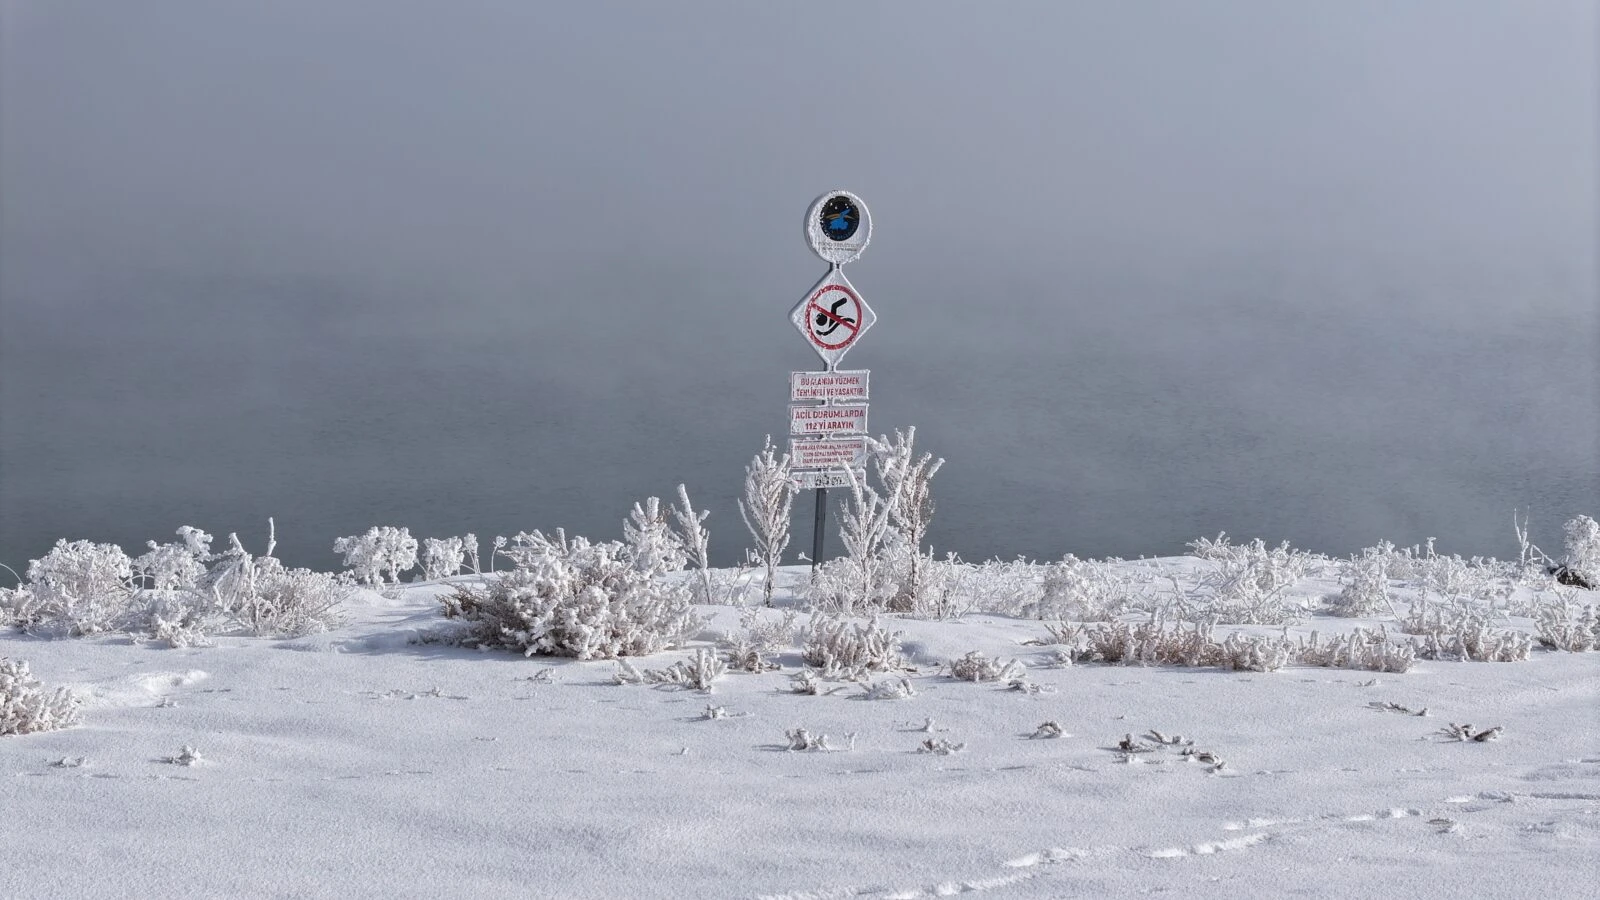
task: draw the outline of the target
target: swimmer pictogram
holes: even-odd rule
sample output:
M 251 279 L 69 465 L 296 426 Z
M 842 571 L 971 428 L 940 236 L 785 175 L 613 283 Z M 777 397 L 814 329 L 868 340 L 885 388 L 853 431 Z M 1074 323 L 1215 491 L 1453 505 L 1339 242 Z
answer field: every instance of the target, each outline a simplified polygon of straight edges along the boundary
M 841 269 L 833 268 L 807 295 L 791 313 L 791 319 L 829 366 L 833 367 L 875 319 L 874 314 L 844 277 Z

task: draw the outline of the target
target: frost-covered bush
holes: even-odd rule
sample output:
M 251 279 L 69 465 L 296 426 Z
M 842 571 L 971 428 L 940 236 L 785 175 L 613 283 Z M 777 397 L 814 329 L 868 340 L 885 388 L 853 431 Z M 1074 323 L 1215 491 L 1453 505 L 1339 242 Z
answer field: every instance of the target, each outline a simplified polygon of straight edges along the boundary
M 141 580 L 143 587 L 156 590 L 191 590 L 206 571 L 206 563 L 212 559 L 210 545 L 213 536 L 191 526 L 182 526 L 176 532 L 182 542 L 159 545 L 154 541 L 146 542 L 150 551 L 131 561 L 131 565 L 135 578 Z
M 872 700 L 893 700 L 906 699 L 918 695 L 908 679 L 904 678 L 875 682 L 868 682 L 861 685 L 862 691 L 861 699 Z
M 1588 516 L 1580 515 L 1567 522 L 1564 527 L 1566 556 L 1563 567 L 1567 573 L 1578 578 L 1591 587 L 1600 586 L 1600 524 Z
M 1293 648 L 1286 639 L 1276 639 L 1236 632 L 1224 639 L 1213 654 L 1212 664 L 1226 670 L 1262 672 L 1276 671 L 1291 661 L 1294 655 Z
M 1007 561 L 992 559 L 974 566 L 963 581 L 963 592 L 972 611 L 1004 615 L 1027 615 L 1039 609 L 1044 593 L 1042 567 L 1019 557 L 1015 560 Z
M 18 735 L 62 729 L 77 724 L 79 700 L 69 691 L 63 688 L 47 691 L 32 677 L 27 662 L 0 657 L 0 736 Z
M 786 610 L 781 618 L 765 619 L 759 615 L 758 609 L 752 608 L 741 612 L 742 634 L 726 633 L 723 643 L 727 649 L 727 660 L 734 668 L 749 672 L 769 671 L 780 667 L 777 663 L 769 660 L 769 656 L 794 645 L 798 631 L 795 622 L 797 615 L 794 610 Z
M 618 542 L 592 543 L 581 536 L 568 540 L 562 531 L 553 539 L 538 532 L 518 535 L 518 546 L 511 553 L 518 567 L 480 588 L 464 586 L 442 599 L 444 615 L 473 623 L 465 643 L 521 651 L 526 655 L 545 654 L 591 659 L 649 655 L 683 645 L 705 622 L 694 614 L 684 587 L 663 582 L 660 570 L 641 567 L 628 548 Z M 657 565 L 666 562 L 658 554 Z
M 876 616 L 866 623 L 849 623 L 836 616 L 822 616 L 813 614 L 801 649 L 805 663 L 820 670 L 825 677 L 861 679 L 869 672 L 882 672 L 902 667 L 904 662 L 900 652 L 900 632 L 890 633 L 879 627 Z
M 787 454 L 777 456 L 769 434 L 763 449 L 747 464 L 743 498 L 739 502 L 741 516 L 755 543 L 751 556 L 765 571 L 763 594 L 764 605 L 771 606 L 776 570 L 790 541 L 791 508 L 796 488 L 791 480 L 791 457 Z
M 894 587 L 889 581 L 885 545 L 894 531 L 890 522 L 892 502 L 867 482 L 865 475 L 847 467 L 845 471 L 850 480 L 850 497 L 838 510 L 839 534 L 847 555 L 819 567 L 808 592 L 813 611 L 847 615 L 868 614 L 885 608 L 893 595 Z
M 694 564 L 700 592 L 699 602 L 710 604 L 718 599 L 714 591 L 708 544 L 710 531 L 703 525 L 709 514 L 709 510 L 695 511 L 684 484 L 678 484 L 678 503 L 672 510 L 672 517 L 677 529 L 677 537 L 688 562 Z
M 1575 601 L 1576 591 L 1564 589 L 1557 591 L 1556 602 L 1546 601 L 1539 606 L 1536 616 L 1539 643 L 1546 648 L 1571 652 L 1584 652 L 1600 649 L 1600 617 L 1595 604 L 1578 605 Z
M 79 540 L 71 542 L 60 539 L 44 557 L 29 562 L 24 582 L 14 589 L 0 589 L 0 621 L 28 630 L 60 631 L 71 636 L 91 635 L 123 629 L 137 613 L 132 562 L 119 546 Z
M 1326 599 L 1326 610 L 1333 615 L 1352 618 L 1370 617 L 1386 609 L 1393 612 L 1394 608 L 1390 600 L 1388 567 L 1389 553 L 1383 545 L 1364 549 L 1359 556 L 1353 555 L 1344 564 L 1340 579 L 1345 583 L 1339 594 Z
M 385 526 L 373 526 L 363 535 L 342 537 L 334 540 L 333 551 L 344 555 L 344 564 L 358 581 L 375 585 L 387 582 L 398 583 L 401 574 L 415 567 L 417 563 L 418 542 L 409 533 L 408 529 Z
M 474 571 L 478 554 L 477 539 L 473 533 L 460 537 L 438 538 L 426 538 L 422 543 L 422 553 L 423 581 L 436 581 L 455 576 L 461 572 L 470 554 Z
M 922 554 L 911 554 L 903 542 L 897 542 L 889 552 L 887 562 L 889 583 L 898 586 L 887 602 L 888 608 L 901 611 L 909 617 L 941 620 L 959 617 L 972 610 L 973 606 L 967 583 L 975 568 L 961 561 L 953 552 L 940 559 L 930 550 Z M 903 592 L 903 586 L 914 580 L 911 571 L 914 565 L 917 573 L 914 578 L 917 588 L 914 594 Z
M 340 608 L 351 590 L 334 576 L 301 568 L 288 569 L 272 555 L 275 547 L 275 527 L 269 518 L 269 539 L 266 555 L 254 557 L 244 549 L 236 534 L 229 534 L 230 549 L 217 556 L 217 562 L 201 581 L 198 590 L 202 600 L 187 607 L 199 616 L 211 608 L 202 601 L 208 594 L 219 610 L 253 635 L 295 637 L 327 630 L 344 622 Z
M 687 561 L 687 556 L 682 542 L 669 525 L 667 512 L 663 509 L 659 497 L 649 497 L 642 505 L 636 501 L 623 527 L 624 541 L 627 547 L 627 555 L 639 570 L 662 573 L 682 571 Z
M 645 670 L 642 674 L 644 681 L 657 684 L 678 685 L 707 693 L 712 692 L 714 682 L 725 674 L 728 666 L 705 648 L 697 648 L 691 660 L 678 662 L 666 669 Z
M 1401 627 L 1406 633 L 1422 637 L 1417 643 L 1417 655 L 1421 658 L 1500 662 L 1526 660 L 1531 649 L 1533 637 L 1523 632 L 1489 627 L 1486 610 L 1463 603 L 1431 603 L 1424 599 L 1413 605 L 1409 615 L 1401 621 Z
M 147 609 L 146 630 L 150 637 L 173 648 L 213 645 L 208 635 L 220 630 L 226 612 L 214 598 L 193 590 L 147 591 L 149 602 Z
M 1158 618 L 1142 623 L 1117 622 L 1084 624 L 1063 623 L 1047 626 L 1053 642 L 1064 646 L 1059 652 L 1065 663 L 1098 662 L 1116 665 L 1218 667 L 1231 670 L 1270 671 L 1280 668 L 1293 659 L 1293 646 L 1285 639 L 1275 639 L 1236 633 L 1219 642 L 1214 637 L 1215 622 L 1177 623 L 1169 627 Z
M 1204 575 L 1196 587 L 1177 599 L 1178 614 L 1192 622 L 1211 618 L 1230 624 L 1284 624 L 1297 621 L 1306 613 L 1305 605 L 1288 603 L 1284 592 L 1307 574 L 1312 561 L 1310 554 L 1290 548 L 1287 542 L 1269 550 L 1260 538 L 1246 545 L 1231 545 L 1223 532 L 1213 541 L 1201 539 L 1190 544 L 1194 555 L 1220 563 L 1217 570 Z
M 888 602 L 889 610 L 897 612 L 912 612 L 918 608 L 923 588 L 923 561 L 922 548 L 935 509 L 931 494 L 931 480 L 945 461 L 925 452 L 919 458 L 914 451 L 915 427 L 897 430 L 892 440 L 885 436 L 867 440 L 867 447 L 888 508 L 889 525 L 897 534 L 901 555 L 904 561 L 903 578 L 899 579 Z
M 1319 633 L 1314 631 L 1309 640 L 1300 642 L 1295 653 L 1296 663 L 1308 666 L 1401 673 L 1410 668 L 1416 657 L 1417 646 L 1409 641 L 1397 644 L 1391 641 L 1384 629 L 1373 631 L 1358 627 L 1353 633 L 1334 636 L 1324 643 Z
M 175 647 L 206 645 L 208 635 L 239 627 L 255 635 L 295 636 L 331 627 L 341 621 L 338 608 L 349 591 L 332 576 L 301 569 L 286 569 L 272 554 L 275 538 L 270 538 L 266 556 L 255 558 L 244 550 L 235 534 L 229 534 L 230 550 L 217 554 L 210 553 L 211 536 L 189 526 L 179 529 L 183 544 L 155 545 L 137 560 L 131 560 L 115 545 L 59 541 L 49 555 L 30 564 L 28 581 L 12 591 L 0 590 L 0 619 L 28 630 L 79 636 L 118 631 L 147 635 Z M 151 587 L 136 590 L 134 580 L 145 580 Z
M 1068 553 L 1063 559 L 1044 568 L 1041 585 L 1041 595 L 1036 607 L 1028 612 L 1039 619 L 1052 618 L 1075 621 L 1109 621 L 1128 611 L 1137 604 L 1134 577 L 1115 559 L 1102 562 L 1082 560 Z
M 998 659 L 990 660 L 979 651 L 973 650 L 958 659 L 951 660 L 948 664 L 949 675 L 957 679 L 975 682 L 996 681 L 1012 682 L 1025 678 L 1026 672 L 1019 662 L 1015 660 L 1002 661 Z

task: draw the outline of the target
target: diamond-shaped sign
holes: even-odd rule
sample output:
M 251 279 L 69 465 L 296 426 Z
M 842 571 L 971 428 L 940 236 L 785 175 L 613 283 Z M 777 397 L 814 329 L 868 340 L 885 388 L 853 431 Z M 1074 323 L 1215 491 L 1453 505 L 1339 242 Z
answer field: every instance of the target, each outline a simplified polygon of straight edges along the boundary
M 835 266 L 815 285 L 791 312 L 790 319 L 831 370 L 875 321 L 876 316 L 845 277 L 841 269 Z

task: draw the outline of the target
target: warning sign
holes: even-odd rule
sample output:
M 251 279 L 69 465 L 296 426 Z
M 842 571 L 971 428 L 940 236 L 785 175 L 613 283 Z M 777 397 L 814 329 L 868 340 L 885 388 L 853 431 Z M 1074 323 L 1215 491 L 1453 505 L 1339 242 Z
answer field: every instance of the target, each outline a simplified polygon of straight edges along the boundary
M 869 399 L 869 370 L 809 372 L 791 372 L 791 389 L 790 402 L 811 400 L 834 401 L 864 401 Z
M 857 467 L 864 465 L 866 457 L 866 438 L 819 440 L 790 440 L 789 449 L 793 467 L 799 469 Z
M 801 471 L 791 473 L 790 480 L 797 490 L 811 490 L 819 488 L 844 488 L 850 486 L 850 478 L 845 469 L 837 470 Z M 864 473 L 856 472 L 856 479 L 858 483 L 864 481 Z
M 791 312 L 790 319 L 827 364 L 831 370 L 875 320 L 875 315 L 845 277 L 838 267 L 830 270 Z
M 791 435 L 800 436 L 841 434 L 867 434 L 867 405 L 843 406 L 797 406 L 790 406 L 791 420 Z

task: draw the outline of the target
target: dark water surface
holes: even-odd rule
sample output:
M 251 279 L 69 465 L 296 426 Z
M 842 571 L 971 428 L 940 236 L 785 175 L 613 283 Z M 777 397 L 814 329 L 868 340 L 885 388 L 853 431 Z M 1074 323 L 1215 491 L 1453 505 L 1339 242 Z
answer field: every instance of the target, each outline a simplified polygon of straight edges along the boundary
M 766 434 L 785 430 L 786 374 L 815 360 L 783 317 L 813 273 L 802 261 L 794 275 L 758 300 L 701 272 L 701 289 L 673 288 L 653 297 L 606 297 L 603 276 L 589 274 L 514 297 L 450 300 L 384 295 L 326 281 L 81 271 L 76 284 L 21 285 L 6 310 L 0 446 L 0 559 L 19 569 L 59 537 L 116 541 L 131 551 L 188 523 L 261 549 L 270 515 L 286 561 L 331 569 L 333 539 L 378 524 L 406 525 L 418 537 L 475 532 L 484 540 L 538 527 L 615 538 L 631 502 L 685 482 L 709 519 L 717 559 L 732 563 L 748 544 L 735 505 L 745 463 Z M 1447 553 L 1513 555 L 1512 509 L 1532 510 L 1535 539 L 1554 551 L 1562 520 L 1597 508 L 1594 317 L 1512 313 L 1491 319 L 1418 316 L 1375 284 L 1353 299 L 1331 286 L 1295 285 L 1296 303 L 1278 303 L 1271 279 L 1200 269 L 1179 279 L 1188 302 L 1175 309 L 1161 280 L 1135 271 L 1041 285 L 1015 283 L 954 315 L 918 310 L 918 275 L 864 267 L 855 281 L 881 318 L 847 362 L 873 370 L 872 430 L 917 425 L 919 445 L 949 460 L 937 478 L 933 546 L 970 558 L 1166 554 L 1219 529 L 1342 555 L 1385 537 L 1405 545 L 1436 536 Z M 797 501 L 794 550 L 809 550 L 810 499 Z M 979 291 L 993 287 L 983 279 L 955 273 Z M 686 277 L 663 265 L 663 284 Z

